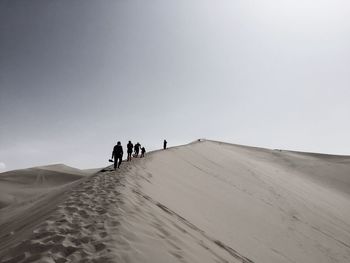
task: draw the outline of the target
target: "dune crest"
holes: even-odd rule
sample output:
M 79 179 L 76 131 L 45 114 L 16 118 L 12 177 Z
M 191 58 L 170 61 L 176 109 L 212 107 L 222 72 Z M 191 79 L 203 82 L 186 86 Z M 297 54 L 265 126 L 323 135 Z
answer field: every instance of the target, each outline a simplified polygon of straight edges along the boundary
M 148 154 L 145 158 L 122 164 L 122 168 L 116 174 L 109 166 L 92 176 L 81 179 L 58 190 L 36 207 L 36 212 L 26 218 L 24 222 L 33 222 L 26 231 L 10 231 L 16 228 L 16 223 L 0 225 L 0 262 L 197 262 L 287 262 L 321 263 L 326 262 L 350 262 L 350 202 L 349 191 L 350 157 L 300 153 L 241 146 L 209 141 L 201 141 Z

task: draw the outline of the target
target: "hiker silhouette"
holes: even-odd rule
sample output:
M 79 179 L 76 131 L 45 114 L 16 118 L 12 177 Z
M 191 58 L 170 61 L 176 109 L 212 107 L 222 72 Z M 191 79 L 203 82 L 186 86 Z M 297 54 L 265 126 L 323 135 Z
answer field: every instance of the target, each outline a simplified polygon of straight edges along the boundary
M 163 145 L 163 146 L 164 151 L 167 147 L 167 142 L 168 141 L 164 140 Z
M 136 143 L 134 147 L 135 153 L 135 157 L 138 157 L 140 148 L 141 146 L 141 145 L 138 141 L 137 145 Z
M 146 151 L 145 147 L 142 147 L 141 150 L 141 154 L 140 158 L 144 157 Z
M 133 150 L 133 145 L 130 140 L 127 145 L 127 152 L 128 156 L 127 157 L 127 161 L 131 161 L 131 158 Z
M 114 146 L 112 154 L 112 159 L 114 159 L 114 170 L 116 170 L 116 168 L 119 168 L 121 163 L 122 163 L 123 153 L 123 148 L 120 141 L 119 142 L 118 140 L 117 145 Z

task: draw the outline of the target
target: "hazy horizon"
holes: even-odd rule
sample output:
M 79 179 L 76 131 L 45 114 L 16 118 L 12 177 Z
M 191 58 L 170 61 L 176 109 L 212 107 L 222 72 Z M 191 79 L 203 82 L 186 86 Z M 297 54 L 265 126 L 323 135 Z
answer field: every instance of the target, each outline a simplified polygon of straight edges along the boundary
M 79 168 L 106 167 L 114 145 L 119 139 L 125 146 L 128 139 L 143 144 L 148 151 L 161 148 L 163 139 L 167 139 L 170 146 L 187 143 L 202 138 L 252 146 L 333 154 L 350 155 L 350 123 L 350 88 L 350 3 L 344 0 L 315 0 L 217 1 L 202 0 L 182 1 L 98 1 L 87 0 L 67 1 L 36 0 L 30 1 L 11 1 L 1 0 L 0 8 L 0 171 L 57 163 L 62 163 Z

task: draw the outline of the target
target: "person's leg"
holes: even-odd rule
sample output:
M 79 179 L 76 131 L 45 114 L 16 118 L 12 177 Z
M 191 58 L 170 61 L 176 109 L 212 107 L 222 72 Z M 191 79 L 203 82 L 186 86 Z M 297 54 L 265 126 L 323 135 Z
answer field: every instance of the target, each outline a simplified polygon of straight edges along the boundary
M 117 159 L 119 160 L 118 164 L 118 168 L 119 168 L 122 162 L 122 157 L 121 156 Z
M 114 170 L 116 170 L 118 162 L 118 160 L 115 156 L 114 161 Z

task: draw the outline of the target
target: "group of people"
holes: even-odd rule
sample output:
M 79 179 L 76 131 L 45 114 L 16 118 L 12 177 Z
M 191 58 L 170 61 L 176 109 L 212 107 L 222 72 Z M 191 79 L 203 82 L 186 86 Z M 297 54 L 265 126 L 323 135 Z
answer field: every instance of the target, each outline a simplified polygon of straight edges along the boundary
M 138 158 L 140 153 L 140 157 L 140 158 L 144 158 L 146 151 L 145 147 L 141 147 L 141 145 L 138 141 L 134 146 L 130 140 L 127 145 L 127 161 L 131 161 L 132 157 L 132 153 L 134 152 L 133 158 L 134 157 Z M 120 141 L 119 142 L 118 140 L 117 145 L 114 146 L 112 154 L 112 158 L 109 160 L 114 163 L 114 168 L 115 170 L 120 167 L 121 162 L 122 164 L 123 152 L 123 148 Z M 163 145 L 163 149 L 166 149 L 167 145 L 167 141 L 165 140 L 164 139 Z M 140 150 L 141 151 L 141 155 L 140 152 Z
M 127 152 L 128 156 L 127 157 L 127 161 L 131 161 L 133 150 L 134 152 L 134 157 L 138 157 L 140 150 L 141 149 L 141 158 L 145 156 L 144 155 L 146 151 L 144 147 L 141 148 L 141 146 L 141 145 L 138 141 L 137 144 L 133 145 L 131 141 L 129 141 L 127 145 Z

